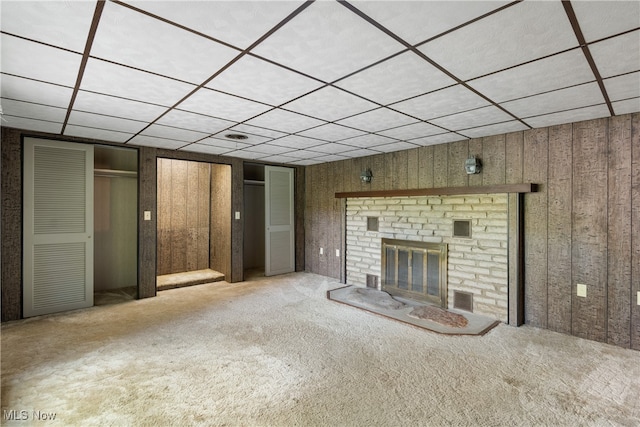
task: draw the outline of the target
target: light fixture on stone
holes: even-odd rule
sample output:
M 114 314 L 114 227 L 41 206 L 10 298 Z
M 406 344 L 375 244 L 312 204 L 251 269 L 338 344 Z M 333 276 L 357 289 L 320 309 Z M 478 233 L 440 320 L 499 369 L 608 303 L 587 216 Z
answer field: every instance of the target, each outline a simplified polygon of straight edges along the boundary
M 360 177 L 361 181 L 364 183 L 370 183 L 372 179 L 373 176 L 371 170 L 369 169 L 365 169 L 367 170 L 362 171 Z
M 482 169 L 482 165 L 480 159 L 479 159 L 474 156 L 470 156 L 465 162 L 465 167 L 466 173 L 470 175 L 473 174 L 478 174 L 480 173 Z

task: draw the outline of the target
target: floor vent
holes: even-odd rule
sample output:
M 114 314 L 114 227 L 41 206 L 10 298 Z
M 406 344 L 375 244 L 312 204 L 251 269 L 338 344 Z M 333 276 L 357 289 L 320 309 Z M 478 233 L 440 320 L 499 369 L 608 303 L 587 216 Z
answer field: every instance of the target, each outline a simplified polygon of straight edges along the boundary
M 465 292 L 458 291 L 454 291 L 454 300 L 453 307 L 456 309 L 465 310 L 463 311 L 473 312 L 473 294 Z
M 371 288 L 378 289 L 378 276 L 369 274 L 367 274 L 366 277 L 366 286 L 367 288 Z

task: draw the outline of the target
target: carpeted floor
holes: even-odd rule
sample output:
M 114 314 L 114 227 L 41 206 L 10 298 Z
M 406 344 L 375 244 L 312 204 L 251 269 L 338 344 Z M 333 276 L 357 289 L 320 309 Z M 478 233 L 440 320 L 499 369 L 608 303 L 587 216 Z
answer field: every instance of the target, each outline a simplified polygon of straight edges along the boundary
M 515 426 L 640 425 L 640 353 L 530 327 L 513 328 L 502 324 L 482 336 L 447 336 L 423 330 L 325 299 L 326 291 L 343 285 L 317 275 L 299 273 L 235 284 L 223 282 L 164 291 L 157 297 L 2 324 L 2 423 L 8 425 L 212 426 L 394 426 L 421 425 Z M 33 418 L 40 414 L 56 415 L 46 423 Z

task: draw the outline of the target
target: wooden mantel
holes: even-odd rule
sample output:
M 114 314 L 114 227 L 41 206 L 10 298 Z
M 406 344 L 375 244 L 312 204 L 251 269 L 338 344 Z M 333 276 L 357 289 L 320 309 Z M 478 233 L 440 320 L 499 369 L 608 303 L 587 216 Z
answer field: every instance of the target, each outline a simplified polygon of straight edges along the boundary
M 335 198 L 350 198 L 373 197 L 404 197 L 427 196 L 467 195 L 478 194 L 515 193 L 529 193 L 537 191 L 537 185 L 530 183 L 523 183 L 521 184 L 491 185 L 487 186 L 442 187 L 438 188 L 405 189 L 403 190 L 379 190 L 367 191 L 339 192 L 335 193 Z

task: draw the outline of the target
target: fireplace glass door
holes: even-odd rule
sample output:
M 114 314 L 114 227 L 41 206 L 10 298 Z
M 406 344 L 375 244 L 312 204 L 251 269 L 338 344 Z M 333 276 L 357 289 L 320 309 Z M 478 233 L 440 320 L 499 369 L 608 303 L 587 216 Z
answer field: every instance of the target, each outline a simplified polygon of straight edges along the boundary
M 446 308 L 446 263 L 447 245 L 387 239 L 382 240 L 382 289 L 390 294 L 411 299 L 433 303 Z

